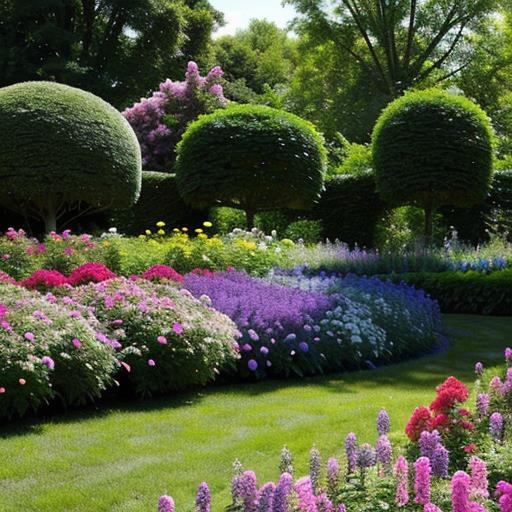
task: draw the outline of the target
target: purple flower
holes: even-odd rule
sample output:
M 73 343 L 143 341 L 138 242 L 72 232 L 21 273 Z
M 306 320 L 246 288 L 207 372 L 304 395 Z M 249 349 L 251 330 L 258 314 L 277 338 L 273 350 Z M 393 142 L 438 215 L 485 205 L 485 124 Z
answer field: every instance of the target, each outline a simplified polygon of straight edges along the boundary
M 333 504 L 325 492 L 322 492 L 321 494 L 317 496 L 316 501 L 316 512 L 333 512 L 334 508 Z
M 479 499 L 487 499 L 489 496 L 488 487 L 487 470 L 486 463 L 482 460 L 475 456 L 472 456 L 469 463 L 471 479 L 471 494 L 474 498 Z
M 210 512 L 211 504 L 211 496 L 209 488 L 206 482 L 202 482 L 199 487 L 196 494 L 196 509 L 195 507 L 196 512 Z
M 442 444 L 438 444 L 435 449 L 430 459 L 432 468 L 432 475 L 442 478 L 448 478 L 449 458 L 449 452 Z
M 478 416 L 481 420 L 487 417 L 490 403 L 490 398 L 488 394 L 484 393 L 477 394 L 476 407 L 478 415 Z
M 409 502 L 408 485 L 408 465 L 407 461 L 404 456 L 399 456 L 395 465 L 395 473 L 397 484 L 395 499 L 396 504 L 400 507 L 404 507 Z
M 269 351 L 269 349 L 267 347 L 263 346 L 260 349 L 260 353 L 265 356 L 268 355 Z
M 272 512 L 288 512 L 288 498 L 293 488 L 293 479 L 291 475 L 287 473 L 283 473 L 280 478 L 274 494 Z
M 354 433 L 350 433 L 346 436 L 345 443 L 345 448 L 347 460 L 347 471 L 349 475 L 355 472 L 357 465 L 357 438 Z
M 147 364 L 151 367 L 152 367 L 156 366 L 156 362 L 152 359 L 148 359 Z
M 175 511 L 175 507 L 173 498 L 169 496 L 163 496 L 159 497 L 158 506 L 158 512 L 173 512 Z
M 336 458 L 329 458 L 327 464 L 327 483 L 328 495 L 332 500 L 336 495 L 339 483 L 340 475 L 340 467 L 338 462 Z
M 309 346 L 306 342 L 303 342 L 299 343 L 299 349 L 303 352 L 308 352 L 309 350 Z
M 258 492 L 256 512 L 272 512 L 274 495 L 276 487 L 274 483 L 268 482 L 261 487 Z
M 33 342 L 35 339 L 35 335 L 31 332 L 27 332 L 24 334 L 24 338 L 29 341 Z
M 484 369 L 484 367 L 482 363 L 481 362 L 477 362 L 475 365 L 474 369 L 475 373 L 478 377 L 481 377 L 483 373 Z
M 253 471 L 245 471 L 240 475 L 235 475 L 233 479 L 232 488 L 233 503 L 236 505 L 243 506 L 244 512 L 256 512 L 257 498 L 257 489 L 256 476 Z
M 392 447 L 387 435 L 384 434 L 379 437 L 376 447 L 377 461 L 381 464 L 387 469 L 391 465 L 392 457 Z
M 387 435 L 390 431 L 390 419 L 388 414 L 386 410 L 385 409 L 381 409 L 378 415 L 377 420 L 377 431 L 379 435 Z
M 313 485 L 310 477 L 303 477 L 297 481 L 294 487 L 297 496 L 298 504 L 298 509 L 302 512 L 317 512 L 316 505 L 316 500 Z
M 441 442 L 441 436 L 437 430 L 433 430 L 432 432 L 424 431 L 421 433 L 419 443 L 421 456 L 431 459 L 436 448 Z
M 503 427 L 503 418 L 500 412 L 495 412 L 490 416 L 489 431 L 494 440 L 498 442 L 502 441 Z
M 168 344 L 167 343 L 167 338 L 164 336 L 158 336 L 157 338 L 157 342 L 162 345 Z
M 259 336 L 253 329 L 249 329 L 248 332 L 249 337 L 254 341 L 258 341 L 259 340 Z
M 415 503 L 424 505 L 430 503 L 430 481 L 431 471 L 430 462 L 427 457 L 421 457 L 414 463 L 415 471 L 415 481 L 414 485 L 415 497 Z
M 512 361 L 512 348 L 508 347 L 505 349 L 504 356 L 507 363 L 508 364 L 510 364 Z
M 42 364 L 46 366 L 49 370 L 53 370 L 55 367 L 55 363 L 53 359 L 52 358 L 48 356 L 44 356 L 41 360 Z
M 258 363 L 256 360 L 252 359 L 250 359 L 247 364 L 250 371 L 256 371 L 258 367 Z

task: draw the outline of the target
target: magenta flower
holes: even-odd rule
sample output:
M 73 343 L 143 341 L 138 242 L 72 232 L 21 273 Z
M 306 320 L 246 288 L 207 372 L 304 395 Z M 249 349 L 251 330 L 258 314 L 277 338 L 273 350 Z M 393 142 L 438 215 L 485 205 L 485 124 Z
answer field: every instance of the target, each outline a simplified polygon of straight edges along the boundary
M 184 330 L 182 324 L 178 322 L 175 322 L 172 328 L 174 333 L 178 334 L 178 335 L 182 334 Z
M 458 471 L 452 477 L 451 486 L 452 512 L 469 512 L 470 477 L 463 471 Z
M 157 342 L 162 345 L 168 344 L 167 343 L 167 339 L 166 337 L 161 335 L 157 337 Z
M 512 512 L 512 485 L 504 481 L 500 481 L 497 485 L 496 492 L 496 497 L 498 498 L 501 512 Z
M 404 456 L 399 456 L 395 465 L 395 473 L 397 484 L 395 499 L 396 504 L 400 507 L 403 507 L 407 505 L 409 501 L 408 484 L 408 465 L 407 461 Z
M 82 348 L 81 347 L 81 343 L 79 339 L 75 338 L 72 341 L 73 346 L 78 349 Z
M 415 497 L 414 502 L 423 505 L 430 503 L 430 485 L 431 471 L 430 462 L 427 457 L 421 457 L 414 463 L 415 471 L 415 481 L 414 485 Z
M 42 364 L 46 366 L 49 370 L 53 370 L 55 367 L 55 363 L 53 359 L 52 358 L 48 356 L 44 356 L 41 360 Z
M 431 503 L 427 503 L 429 504 L 425 504 L 423 511 L 424 512 L 442 512 L 442 510 L 438 507 L 435 505 Z
M 156 362 L 152 359 L 149 359 L 147 362 L 150 367 L 152 367 L 156 366 Z
M 32 342 L 35 340 L 35 335 L 31 332 L 27 332 L 24 334 L 24 338 L 29 341 Z
M 159 497 L 158 506 L 158 512 L 175 512 L 175 507 L 173 498 L 169 496 L 164 496 Z

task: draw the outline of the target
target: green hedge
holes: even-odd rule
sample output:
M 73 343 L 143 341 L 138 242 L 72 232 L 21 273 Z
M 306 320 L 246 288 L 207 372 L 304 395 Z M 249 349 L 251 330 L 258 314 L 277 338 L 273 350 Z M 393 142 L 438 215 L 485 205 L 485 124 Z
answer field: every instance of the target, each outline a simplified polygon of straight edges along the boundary
M 209 214 L 206 210 L 197 210 L 191 208 L 183 202 L 178 193 L 175 175 L 160 172 L 142 171 L 142 185 L 141 194 L 137 203 L 128 210 L 114 212 L 111 221 L 112 225 L 118 228 L 119 232 L 130 235 L 139 235 L 147 229 L 154 230 L 157 222 L 161 221 L 165 222 L 167 229 L 176 227 L 180 228 L 185 226 L 191 228 L 199 227 Z
M 403 274 L 392 277 L 395 282 L 404 281 L 424 290 L 439 302 L 442 312 L 447 313 L 497 315 L 512 316 L 512 270 L 504 270 L 487 274 L 470 271 L 465 273 L 455 272 Z
M 383 213 L 385 208 L 376 191 L 375 176 L 371 170 L 352 175 L 348 174 L 337 176 L 325 184 L 325 189 L 313 212 L 315 218 L 321 220 L 323 227 L 323 236 L 332 240 L 338 239 L 350 245 L 357 245 L 367 247 L 373 247 L 377 222 Z

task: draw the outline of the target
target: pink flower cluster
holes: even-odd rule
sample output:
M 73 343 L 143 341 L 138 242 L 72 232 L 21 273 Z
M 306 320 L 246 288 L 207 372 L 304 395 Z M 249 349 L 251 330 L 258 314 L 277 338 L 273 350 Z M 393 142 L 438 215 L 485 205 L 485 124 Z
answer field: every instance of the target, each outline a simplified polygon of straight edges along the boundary
M 164 265 L 160 264 L 156 264 L 151 267 L 144 272 L 141 276 L 142 278 L 147 280 L 154 281 L 168 280 L 181 283 L 184 281 L 184 277 L 171 267 Z

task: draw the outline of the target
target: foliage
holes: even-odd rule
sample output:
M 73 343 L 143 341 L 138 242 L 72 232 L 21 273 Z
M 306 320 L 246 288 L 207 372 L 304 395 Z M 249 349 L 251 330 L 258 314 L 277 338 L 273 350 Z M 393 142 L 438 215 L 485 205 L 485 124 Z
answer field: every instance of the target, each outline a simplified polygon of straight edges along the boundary
M 204 62 L 210 60 L 210 36 L 222 19 L 222 15 L 212 7 L 208 1 L 136 0 L 125 2 L 110 0 L 100 2 L 56 0 L 50 2 L 6 0 L 0 7 L 0 64 L 2 86 L 29 80 L 55 80 L 88 90 L 121 107 L 143 95 L 171 71 L 178 69 L 192 59 Z
M 508 269 L 488 274 L 476 271 L 469 271 L 464 273 L 455 271 L 438 273 L 427 273 L 403 274 L 392 279 L 403 280 L 408 283 L 424 290 L 439 302 L 441 309 L 444 313 L 457 313 L 495 315 L 509 315 L 512 310 L 512 304 L 509 291 L 512 281 L 512 271 Z
M 239 106 L 224 110 L 220 110 L 191 124 L 178 147 L 177 176 L 179 190 L 185 201 L 198 207 L 229 206 L 245 210 L 248 215 L 248 227 L 253 228 L 253 216 L 256 211 L 287 207 L 293 209 L 308 209 L 320 192 L 326 160 L 322 139 L 311 124 L 291 114 L 260 106 Z
M 66 209 L 79 208 L 82 201 L 93 208 L 113 206 L 127 207 L 134 203 L 139 196 L 141 175 L 140 152 L 135 136 L 128 124 L 115 109 L 92 94 L 63 85 L 46 82 L 28 82 L 0 89 L 0 127 L 4 134 L 1 143 L 0 176 L 2 183 L 0 202 L 27 215 L 44 220 L 47 232 L 55 230 L 58 218 Z
M 322 221 L 323 236 L 331 240 L 339 240 L 352 246 L 357 245 L 364 247 L 373 247 L 377 222 L 384 212 L 384 205 L 376 192 L 375 175 L 370 171 L 362 171 L 356 174 L 340 174 L 326 183 L 324 191 L 314 210 L 314 216 Z
M 155 227 L 157 222 L 162 222 L 170 228 L 186 226 L 195 227 L 201 225 L 203 219 L 207 217 L 207 211 L 193 209 L 184 203 L 178 193 L 175 175 L 160 172 L 143 171 L 141 193 L 137 203 L 127 210 L 119 210 L 112 213 L 111 224 L 116 227 L 118 232 L 128 235 L 141 235 L 146 229 Z
M 122 365 L 122 379 L 130 383 L 137 394 L 142 395 L 167 392 L 196 385 L 202 385 L 213 379 L 220 370 L 230 366 L 236 359 L 235 326 L 227 317 L 207 307 L 197 300 L 171 286 L 154 284 L 144 280 L 132 281 L 121 278 L 80 287 L 70 291 L 69 295 L 76 305 L 92 312 L 105 328 L 105 334 L 118 342 L 118 356 Z
M 478 106 L 466 98 L 435 90 L 410 93 L 395 101 L 384 110 L 373 131 L 373 156 L 377 177 L 377 188 L 383 199 L 390 204 L 396 206 L 411 204 L 423 207 L 426 213 L 425 234 L 427 238 L 432 236 L 432 212 L 434 207 L 445 204 L 470 206 L 483 200 L 490 184 L 492 165 L 493 132 L 488 118 Z
M 0 417 L 22 416 L 29 410 L 35 410 L 55 399 L 59 398 L 64 405 L 81 404 L 98 397 L 111 384 L 115 366 L 114 354 L 111 346 L 98 341 L 95 327 L 65 306 L 55 304 L 55 298 L 51 295 L 44 297 L 13 285 L 0 284 L 0 366 L 2 370 L 0 377 Z
M 125 110 L 123 114 L 134 130 L 141 147 L 143 165 L 146 170 L 155 171 L 170 171 L 175 161 L 175 149 L 189 123 L 202 114 L 210 113 L 219 108 L 226 106 L 227 102 L 223 94 L 223 89 L 220 83 L 223 75 L 222 69 L 217 66 L 211 69 L 205 78 L 200 75 L 198 65 L 194 62 L 189 62 L 185 76 L 185 80 L 181 82 L 174 82 L 169 79 L 160 84 L 158 91 L 153 92 L 151 96 L 141 100 Z

